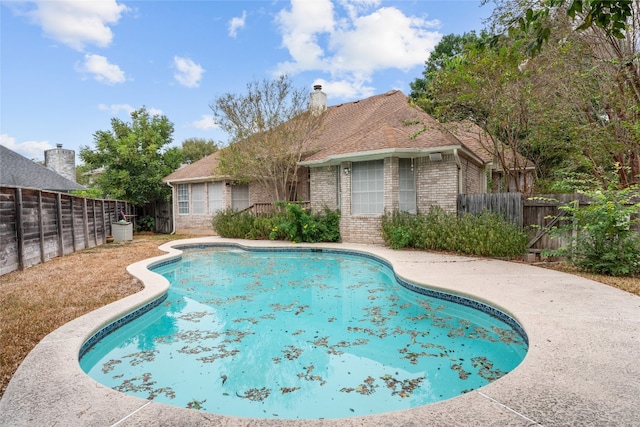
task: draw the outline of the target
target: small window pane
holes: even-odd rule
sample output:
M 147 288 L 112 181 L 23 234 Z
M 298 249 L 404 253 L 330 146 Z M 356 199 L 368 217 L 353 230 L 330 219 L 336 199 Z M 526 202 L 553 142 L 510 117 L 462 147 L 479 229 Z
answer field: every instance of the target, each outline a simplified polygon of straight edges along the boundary
M 205 186 L 204 182 L 199 184 L 192 184 L 191 189 L 191 194 L 192 198 L 191 202 L 192 210 L 192 214 L 196 215 L 200 215 L 205 214 Z
M 400 159 L 399 166 L 399 210 L 415 214 L 417 213 L 416 202 L 416 191 L 414 171 L 412 165 L 412 159 Z
M 209 183 L 208 187 L 209 191 L 209 213 L 213 214 L 218 211 L 223 209 L 223 182 L 215 182 L 213 183 Z
M 189 214 L 189 191 L 188 184 L 179 184 L 177 189 L 178 197 L 178 214 Z
M 384 184 L 383 161 L 358 162 L 352 164 L 352 214 L 382 214 L 384 202 Z

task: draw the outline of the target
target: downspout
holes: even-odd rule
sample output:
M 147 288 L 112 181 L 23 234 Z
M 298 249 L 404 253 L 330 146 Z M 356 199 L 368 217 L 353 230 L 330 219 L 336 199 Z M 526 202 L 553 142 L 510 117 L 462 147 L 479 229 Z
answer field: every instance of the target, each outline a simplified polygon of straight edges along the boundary
M 171 213 L 172 223 L 171 225 L 172 229 L 170 233 L 170 235 L 174 235 L 176 230 L 175 221 L 176 221 L 175 217 L 174 206 L 174 199 L 175 201 L 174 193 L 174 189 L 173 185 L 169 182 L 167 182 L 167 184 L 171 189 Z
M 462 194 L 463 192 L 463 186 L 461 162 L 458 153 L 458 149 L 454 147 L 453 153 L 458 172 L 458 194 Z

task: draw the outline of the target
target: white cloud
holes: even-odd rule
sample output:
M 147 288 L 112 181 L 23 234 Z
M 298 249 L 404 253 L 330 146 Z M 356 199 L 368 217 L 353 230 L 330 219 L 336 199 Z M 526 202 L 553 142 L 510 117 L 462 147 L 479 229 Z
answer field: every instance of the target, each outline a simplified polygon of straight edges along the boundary
M 202 115 L 200 120 L 195 121 L 191 123 L 192 126 L 198 129 L 206 130 L 211 129 L 219 128 L 219 126 L 212 115 Z
M 174 78 L 182 85 L 189 88 L 195 88 L 199 87 L 199 83 L 205 71 L 201 66 L 190 59 L 176 56 L 174 58 L 174 65 L 177 70 L 174 74 Z
M 376 92 L 374 87 L 366 85 L 372 81 L 361 77 L 356 77 L 349 79 L 339 79 L 328 81 L 321 79 L 315 80 L 313 84 L 321 84 L 323 92 L 330 94 L 332 98 L 340 98 L 351 99 L 361 97 L 366 97 L 373 96 Z
M 109 63 L 106 57 L 94 54 L 85 54 L 84 59 L 84 64 L 76 67 L 77 71 L 92 74 L 94 79 L 99 82 L 108 84 L 110 85 L 118 83 L 123 83 L 126 79 L 124 72 L 120 69 L 118 65 L 112 64 Z
M 327 65 L 323 58 L 324 52 L 318 41 L 319 36 L 325 33 L 331 33 L 335 25 L 333 3 L 329 0 L 311 1 L 291 0 L 291 10 L 282 10 L 278 15 L 277 20 L 282 36 L 282 44 L 289 52 L 293 59 L 293 62 L 281 64 L 279 68 L 281 73 L 292 73 L 316 68 L 327 69 Z
M 387 68 L 396 68 L 405 70 L 417 65 L 422 65 L 442 36 L 438 32 L 426 30 L 433 28 L 433 23 L 420 18 L 408 17 L 396 8 L 386 7 L 378 10 L 371 14 L 360 17 L 353 21 L 353 27 L 345 30 L 339 29 L 332 34 L 330 46 L 334 54 L 332 58 L 332 68 L 350 72 L 354 70 L 364 72 Z
M 243 11 L 242 16 L 240 17 L 236 17 L 232 18 L 229 22 L 229 29 L 228 33 L 230 37 L 235 38 L 237 35 L 237 31 L 245 27 L 246 19 L 246 11 Z
M 103 104 L 99 104 L 98 109 L 102 111 L 106 111 L 113 115 L 118 115 L 123 112 L 128 116 L 137 109 L 129 104 L 113 104 L 109 105 Z M 153 108 L 147 108 L 148 113 L 152 116 L 157 115 L 162 115 L 163 113 L 161 109 Z
M 44 151 L 55 148 L 47 141 L 26 141 L 19 143 L 17 143 L 15 138 L 5 134 L 0 134 L 0 144 L 30 159 L 44 159 Z
M 18 13 L 28 16 L 33 23 L 41 27 L 46 36 L 79 51 L 83 51 L 86 45 L 92 44 L 101 47 L 109 46 L 113 38 L 113 34 L 110 27 L 119 21 L 123 13 L 129 10 L 125 5 L 119 4 L 114 0 L 87 1 L 83 0 L 39 0 L 18 5 L 13 9 Z
M 333 95 L 350 93 L 354 96 L 370 96 L 375 90 L 369 85 L 375 72 L 390 69 L 408 70 L 413 67 L 422 65 L 442 36 L 437 30 L 440 24 L 437 20 L 428 20 L 422 17 L 408 16 L 396 7 L 380 7 L 380 0 L 337 0 L 336 7 L 342 7 L 343 17 L 339 16 L 330 0 L 308 2 L 303 0 L 292 0 L 290 9 L 281 10 L 276 20 L 281 34 L 283 47 L 288 50 L 291 60 L 278 64 L 275 74 L 295 74 L 306 71 L 317 71 L 330 73 L 332 82 L 326 84 L 327 90 L 331 89 Z
M 99 104 L 98 109 L 102 111 L 106 111 L 111 114 L 116 115 L 123 111 L 129 114 L 135 110 L 135 108 L 128 104 L 113 104 L 109 105 L 103 104 Z

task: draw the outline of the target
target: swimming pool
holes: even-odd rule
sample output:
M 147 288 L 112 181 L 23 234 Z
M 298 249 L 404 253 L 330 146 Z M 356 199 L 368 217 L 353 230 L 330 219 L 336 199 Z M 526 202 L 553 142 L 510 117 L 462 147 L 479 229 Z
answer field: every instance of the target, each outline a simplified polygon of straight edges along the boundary
M 151 267 L 156 272 L 170 279 L 172 285 L 165 299 L 149 312 L 84 347 L 80 365 L 89 375 L 105 385 L 130 394 L 178 406 L 222 414 L 266 418 L 336 418 L 379 413 L 419 406 L 459 395 L 492 382 L 517 366 L 527 352 L 526 336 L 514 320 L 483 304 L 414 286 L 397 279 L 389 266 L 374 257 L 341 251 L 315 250 L 240 250 L 236 248 L 185 247 L 182 257 Z

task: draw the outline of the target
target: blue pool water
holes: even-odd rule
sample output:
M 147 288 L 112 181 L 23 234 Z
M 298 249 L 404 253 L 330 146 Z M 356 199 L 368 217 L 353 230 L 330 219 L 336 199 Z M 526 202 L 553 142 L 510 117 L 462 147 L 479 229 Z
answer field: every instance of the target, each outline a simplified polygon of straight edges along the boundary
M 335 418 L 374 414 L 415 407 L 450 398 L 483 386 L 511 371 L 522 361 L 528 348 L 525 339 L 508 324 L 480 310 L 413 292 L 398 284 L 391 269 L 382 263 L 356 254 L 288 251 L 248 251 L 225 248 L 185 249 L 180 260 L 151 268 L 171 281 L 167 299 L 147 313 L 106 335 L 81 356 L 80 365 L 91 377 L 115 390 L 168 404 L 225 415 L 266 418 L 298 419 Z

